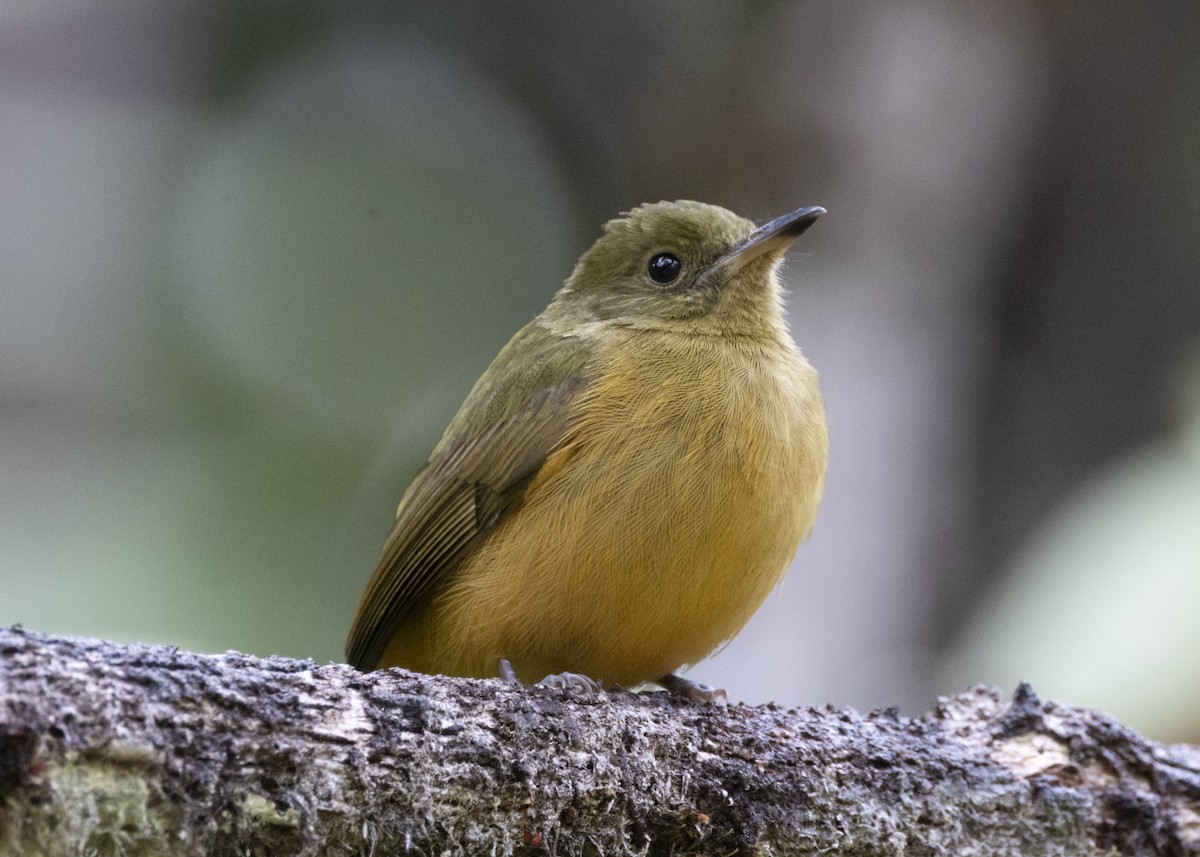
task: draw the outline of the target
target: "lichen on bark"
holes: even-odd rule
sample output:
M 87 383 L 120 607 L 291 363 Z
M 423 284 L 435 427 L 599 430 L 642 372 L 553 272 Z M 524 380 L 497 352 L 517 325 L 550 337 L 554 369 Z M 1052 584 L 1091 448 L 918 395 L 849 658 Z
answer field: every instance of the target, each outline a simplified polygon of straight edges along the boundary
M 642 854 L 1055 855 L 1200 853 L 1200 749 L 1155 745 L 1101 714 L 1042 701 L 1023 685 L 1010 701 L 983 687 L 944 699 L 925 717 L 906 718 L 891 710 L 863 715 L 850 710 L 690 705 L 657 693 L 614 692 L 579 700 L 556 690 L 391 671 L 364 675 L 344 665 L 240 655 L 197 655 L 168 648 L 46 636 L 14 629 L 0 632 L 0 853 L 128 855 L 423 854 Z

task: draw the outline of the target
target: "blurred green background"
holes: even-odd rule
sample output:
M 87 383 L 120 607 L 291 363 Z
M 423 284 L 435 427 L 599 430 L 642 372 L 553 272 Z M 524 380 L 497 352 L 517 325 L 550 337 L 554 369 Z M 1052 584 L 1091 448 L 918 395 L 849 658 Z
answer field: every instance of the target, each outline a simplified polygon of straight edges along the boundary
M 1200 740 L 1200 159 L 1200 8 L 1194 4 L 1092 7 L 1056 2 L 535 3 L 39 2 L 0 2 L 0 621 L 46 631 L 335 660 L 401 493 L 472 383 L 506 339 L 544 305 L 607 218 L 644 201 L 694 197 L 760 220 L 812 203 L 830 211 L 796 246 L 786 268 L 793 333 L 822 374 L 833 440 L 826 503 L 788 578 L 738 639 L 692 674 L 727 687 L 735 700 L 926 709 L 935 696 L 978 682 L 1032 681 L 1042 695 L 1103 708 L 1158 738 Z

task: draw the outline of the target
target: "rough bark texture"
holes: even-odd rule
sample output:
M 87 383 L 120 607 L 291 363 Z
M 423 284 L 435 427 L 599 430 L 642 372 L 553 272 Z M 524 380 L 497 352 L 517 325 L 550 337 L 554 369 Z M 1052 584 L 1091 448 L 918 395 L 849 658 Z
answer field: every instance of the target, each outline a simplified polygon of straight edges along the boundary
M 1009 702 L 983 687 L 944 700 L 927 716 L 912 720 L 893 713 L 682 704 L 659 694 L 612 693 L 585 702 L 556 690 L 392 672 L 364 675 L 347 666 L 240 655 L 199 656 L 170 648 L 44 636 L 15 629 L 0 632 L 0 854 L 238 855 L 313 854 L 730 854 L 955 855 L 1200 854 L 1200 748 L 1155 746 L 1102 714 L 1041 701 L 1024 685 Z

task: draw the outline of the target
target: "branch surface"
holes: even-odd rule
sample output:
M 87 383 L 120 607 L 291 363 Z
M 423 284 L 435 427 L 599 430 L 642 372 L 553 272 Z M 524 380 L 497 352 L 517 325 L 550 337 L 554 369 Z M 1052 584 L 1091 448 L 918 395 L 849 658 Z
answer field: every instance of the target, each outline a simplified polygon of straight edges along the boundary
M 1042 701 L 1025 685 L 1008 701 L 986 687 L 941 700 L 927 716 L 754 706 L 693 706 L 653 693 L 612 692 L 589 702 L 550 689 L 391 671 L 363 675 L 349 666 L 236 654 L 198 655 L 169 648 L 50 636 L 0 629 L 0 853 L 57 855 L 686 854 L 993 855 L 1200 854 L 1200 747 L 1154 745 L 1101 713 Z

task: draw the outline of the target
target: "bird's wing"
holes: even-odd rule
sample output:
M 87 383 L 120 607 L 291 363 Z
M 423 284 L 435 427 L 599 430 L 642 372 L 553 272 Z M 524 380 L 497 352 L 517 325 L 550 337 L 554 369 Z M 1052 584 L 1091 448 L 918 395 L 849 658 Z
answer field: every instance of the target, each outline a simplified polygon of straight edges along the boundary
M 362 670 L 374 668 L 405 617 L 421 599 L 440 588 L 486 535 L 523 501 L 526 488 L 567 431 L 572 400 L 587 386 L 588 347 L 578 339 L 566 342 L 534 321 L 514 337 L 475 386 L 428 461 L 407 490 L 399 505 L 396 521 L 358 607 L 345 650 L 350 663 Z

